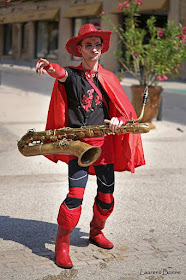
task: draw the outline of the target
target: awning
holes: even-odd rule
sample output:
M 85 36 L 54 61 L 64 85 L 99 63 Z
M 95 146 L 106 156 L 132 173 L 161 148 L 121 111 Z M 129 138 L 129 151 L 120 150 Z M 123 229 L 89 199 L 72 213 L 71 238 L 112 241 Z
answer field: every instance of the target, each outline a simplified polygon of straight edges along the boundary
M 57 19 L 59 16 L 59 8 L 49 8 L 51 9 L 35 10 L 31 10 L 20 12 L 13 12 L 8 14 L 0 15 L 0 24 L 16 23 L 33 21 L 46 20 Z
M 71 6 L 67 11 L 66 10 L 63 16 L 67 18 L 81 17 L 90 16 L 96 16 L 100 14 L 102 10 L 102 2 L 97 2 L 93 3 L 77 4 Z
M 157 10 L 161 10 L 163 11 L 168 10 L 169 6 L 169 0 L 143 0 L 143 4 L 141 6 L 140 4 L 139 11 L 141 12 L 146 11 L 150 10 L 148 11 Z M 119 9 L 118 8 L 118 4 L 122 1 L 118 0 L 114 5 L 111 11 L 109 12 L 112 13 L 120 13 Z

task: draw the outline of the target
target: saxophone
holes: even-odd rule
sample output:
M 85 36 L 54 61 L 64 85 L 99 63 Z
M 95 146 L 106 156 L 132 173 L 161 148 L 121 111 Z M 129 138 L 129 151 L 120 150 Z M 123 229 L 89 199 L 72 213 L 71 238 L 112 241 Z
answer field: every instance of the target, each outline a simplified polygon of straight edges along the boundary
M 148 125 L 144 123 L 135 124 L 143 118 L 144 110 L 148 94 L 148 87 L 146 87 L 143 98 L 143 104 L 141 112 L 139 117 L 135 119 L 128 120 L 126 124 L 117 129 L 118 130 L 114 133 L 109 129 L 109 125 L 103 125 L 83 126 L 79 128 L 64 127 L 59 129 L 49 130 L 37 132 L 32 129 L 27 132 L 18 142 L 18 151 L 25 156 L 45 155 L 58 154 L 64 154 L 73 155 L 78 157 L 78 164 L 81 166 L 88 166 L 94 163 L 99 157 L 101 153 L 101 147 L 92 146 L 84 142 L 79 141 L 85 138 L 104 137 L 111 134 L 117 134 L 117 135 L 129 133 L 147 133 L 150 129 Z

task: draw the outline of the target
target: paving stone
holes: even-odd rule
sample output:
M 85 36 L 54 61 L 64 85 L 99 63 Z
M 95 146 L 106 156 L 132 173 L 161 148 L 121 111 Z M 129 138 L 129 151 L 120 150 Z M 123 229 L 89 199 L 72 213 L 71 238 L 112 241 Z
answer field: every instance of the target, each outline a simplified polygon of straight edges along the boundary
M 14 269 L 17 273 L 18 272 L 24 271 L 24 273 L 27 272 L 29 273 L 30 272 L 35 270 L 36 269 L 32 266 L 23 266 L 25 267 L 21 266 L 15 266 Z
M 87 251 L 89 252 L 85 251 L 84 254 L 87 256 L 93 256 L 95 253 L 95 251 Z
M 49 258 L 36 256 L 32 256 L 32 260 L 36 262 L 47 262 L 51 261 Z M 26 257 L 26 259 L 27 259 L 27 258 Z
M 102 254 L 101 254 L 98 252 L 99 253 L 95 252 L 93 254 L 94 258 L 99 259 L 107 258 L 108 257 L 112 257 L 112 254 L 106 254 L 108 255 Z
M 95 265 L 99 264 L 102 260 L 98 259 L 93 259 L 95 260 L 90 260 L 85 262 L 89 265 Z
M 4 275 L 8 273 L 14 274 L 15 270 L 16 269 L 5 268 L 1 268 L 0 271 L 0 275 Z
M 78 260 L 82 261 L 95 260 L 95 258 L 92 254 L 92 256 L 83 255 L 85 256 L 77 257 Z
M 79 258 L 77 259 L 82 258 L 82 260 L 85 256 L 85 254 L 83 253 L 78 253 L 74 256 L 76 256 L 76 258 Z
M 0 263 L 0 269 L 7 268 L 8 266 L 6 264 L 2 263 Z
M 123 256 L 116 256 L 115 259 L 116 261 L 123 260 L 126 258 Z
M 45 265 L 41 265 L 43 264 L 37 266 L 33 266 L 34 271 L 48 270 L 52 270 L 50 269 L 54 267 L 49 265 L 51 264 Z
M 28 263 L 33 261 L 32 256 L 31 256 L 27 258 L 23 257 L 20 257 L 22 258 L 18 257 L 13 259 L 6 259 L 7 264 L 8 263 L 12 263 L 17 262 L 15 263 L 20 263 L 20 264 L 25 262 L 26 261 Z
M 6 266 L 10 268 L 17 267 L 24 267 L 27 265 L 24 263 L 20 263 L 14 262 L 10 263 L 10 262 L 5 265 L 8 265 Z
M 4 264 L 2 263 L 6 264 L 8 261 L 9 260 L 5 258 L 1 260 L 0 259 L 0 263 Z
M 75 267 L 82 267 L 87 266 L 87 262 L 85 261 L 73 261 L 74 268 Z

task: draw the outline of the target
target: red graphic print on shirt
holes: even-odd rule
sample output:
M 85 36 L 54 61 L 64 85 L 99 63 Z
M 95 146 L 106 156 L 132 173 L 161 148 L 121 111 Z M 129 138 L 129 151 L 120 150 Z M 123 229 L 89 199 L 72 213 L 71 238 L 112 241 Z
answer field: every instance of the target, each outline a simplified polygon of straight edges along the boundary
M 95 89 L 89 89 L 86 94 L 83 95 L 82 100 L 82 106 L 86 112 L 94 111 L 94 104 L 92 103 L 95 103 L 95 105 L 101 104 L 99 103 L 101 102 L 99 97 L 97 94 L 94 101 L 94 94 L 93 96 L 94 90 Z
M 100 102 L 100 98 L 97 94 L 95 100 L 95 105 L 99 105 L 101 101 Z

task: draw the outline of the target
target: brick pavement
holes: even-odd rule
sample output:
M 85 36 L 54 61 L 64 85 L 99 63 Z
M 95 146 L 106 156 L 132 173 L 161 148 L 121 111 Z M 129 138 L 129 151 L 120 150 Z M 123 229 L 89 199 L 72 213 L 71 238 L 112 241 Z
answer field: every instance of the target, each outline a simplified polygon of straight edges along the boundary
M 65 280 L 72 279 L 76 279 L 78 272 L 78 270 L 90 268 L 93 266 L 99 269 L 107 269 L 109 262 L 122 263 L 126 265 L 130 263 L 141 262 L 139 263 L 144 264 L 149 260 L 153 263 L 161 262 L 161 266 L 168 258 L 186 259 L 186 240 L 182 240 L 182 238 L 177 237 L 165 243 L 149 239 L 140 240 L 139 242 L 133 243 L 123 240 L 119 245 L 119 243 L 111 250 L 106 250 L 97 247 L 92 244 L 88 244 L 88 239 L 86 247 L 79 247 L 71 246 L 70 253 L 74 266 L 73 270 L 67 271 L 57 267 L 55 264 L 54 245 L 50 244 L 48 248 L 38 248 L 31 250 L 27 248 L 13 251 L 0 251 L 0 279 L 3 280 L 15 279 L 24 280 L 28 279 L 31 280 L 54 280 L 61 279 Z M 154 266 L 154 269 L 147 273 L 142 266 L 141 269 L 137 275 L 132 275 L 130 269 L 124 273 L 127 278 L 117 278 L 120 279 L 125 279 L 129 280 L 142 279 L 157 280 L 162 279 L 166 276 L 166 280 L 170 279 L 175 280 L 184 279 L 185 271 L 185 267 L 165 267 L 155 271 L 158 267 Z

